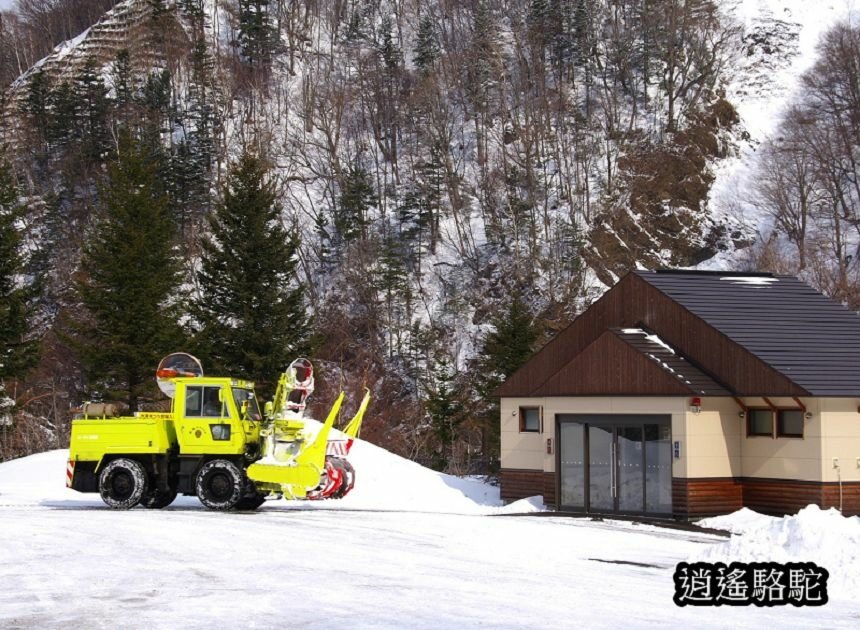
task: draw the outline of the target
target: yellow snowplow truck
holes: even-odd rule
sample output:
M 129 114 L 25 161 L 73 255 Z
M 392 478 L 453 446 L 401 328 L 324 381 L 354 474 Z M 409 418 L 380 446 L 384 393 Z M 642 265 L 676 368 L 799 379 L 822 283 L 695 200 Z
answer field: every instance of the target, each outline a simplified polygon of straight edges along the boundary
M 369 400 L 369 392 L 340 438 L 328 440 L 345 395 L 339 395 L 322 426 L 303 419 L 305 399 L 313 390 L 313 367 L 305 358 L 294 361 L 280 379 L 274 402 L 267 403 L 262 414 L 251 382 L 225 377 L 204 377 L 198 360 L 184 353 L 167 356 L 158 367 L 157 378 L 161 390 L 172 399 L 170 413 L 138 412 L 128 417 L 111 417 L 112 405 L 84 404 L 80 418 L 73 419 L 66 485 L 80 492 L 99 492 L 106 505 L 116 509 L 129 509 L 139 504 L 149 508 L 166 508 L 178 494 L 197 496 L 206 507 L 217 510 L 255 510 L 268 498 L 340 498 L 353 488 L 355 473 L 345 458 L 358 432 Z

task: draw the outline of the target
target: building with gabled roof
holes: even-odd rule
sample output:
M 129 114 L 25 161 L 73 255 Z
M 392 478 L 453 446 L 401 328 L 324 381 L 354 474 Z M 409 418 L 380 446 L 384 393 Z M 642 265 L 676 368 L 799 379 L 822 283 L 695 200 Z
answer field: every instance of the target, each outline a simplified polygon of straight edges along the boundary
M 666 270 L 630 272 L 496 390 L 501 399 L 501 487 L 505 500 L 540 494 L 559 510 L 606 514 L 635 514 L 687 518 L 730 512 L 745 506 L 768 513 L 790 513 L 808 504 L 839 507 L 847 514 L 860 514 L 860 316 L 793 277 L 783 275 Z

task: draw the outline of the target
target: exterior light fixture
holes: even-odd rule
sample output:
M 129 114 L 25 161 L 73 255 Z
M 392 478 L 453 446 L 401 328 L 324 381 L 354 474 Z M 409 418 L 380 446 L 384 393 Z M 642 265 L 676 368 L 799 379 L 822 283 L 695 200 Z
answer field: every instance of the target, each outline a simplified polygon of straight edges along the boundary
M 690 404 L 693 412 L 697 414 L 701 412 L 701 397 L 693 397 Z

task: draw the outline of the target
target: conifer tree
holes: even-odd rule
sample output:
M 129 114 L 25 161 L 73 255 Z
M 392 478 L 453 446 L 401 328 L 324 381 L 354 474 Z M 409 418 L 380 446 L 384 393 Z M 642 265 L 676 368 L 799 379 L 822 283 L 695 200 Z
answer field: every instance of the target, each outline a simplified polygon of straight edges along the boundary
M 431 71 L 435 62 L 439 58 L 440 50 L 435 25 L 432 17 L 429 13 L 425 13 L 420 19 L 418 28 L 415 52 L 413 60 L 420 73 L 427 74 Z
M 48 126 L 46 131 L 49 143 L 56 145 L 66 145 L 76 136 L 76 113 L 78 107 L 73 87 L 69 82 L 64 81 L 51 89 L 49 95 L 49 108 L 50 114 Z
M 208 371 L 221 370 L 255 380 L 262 395 L 271 393 L 271 382 L 293 359 L 308 352 L 308 320 L 304 305 L 303 290 L 296 277 L 298 237 L 284 228 L 274 182 L 269 178 L 268 169 L 260 158 L 245 152 L 231 170 L 220 200 L 210 221 L 211 237 L 202 242 L 201 270 L 198 277 L 200 293 L 193 310 L 198 332 L 196 340 L 197 352 L 205 361 Z
M 270 11 L 269 0 L 239 0 L 239 39 L 242 55 L 250 64 L 265 64 L 269 62 L 276 47 L 277 37 Z
M 131 60 L 129 50 L 124 48 L 118 51 L 115 58 L 112 70 L 112 76 L 114 91 L 114 101 L 115 105 L 118 109 L 122 109 L 128 106 L 132 101 L 134 90 L 131 65 Z
M 46 152 L 51 120 L 51 86 L 43 70 L 39 68 L 30 77 L 27 88 L 27 95 L 22 106 L 27 119 L 29 128 L 33 134 L 38 154 L 41 155 Z
M 357 238 L 366 236 L 365 232 L 368 223 L 367 212 L 377 201 L 376 196 L 370 175 L 362 165 L 356 162 L 347 171 L 345 180 L 334 219 L 334 226 L 343 240 L 349 242 Z
M 163 355 L 180 348 L 183 338 L 177 322 L 181 314 L 177 296 L 181 270 L 175 251 L 175 226 L 170 216 L 168 200 L 157 177 L 158 162 L 146 147 L 123 133 L 116 161 L 108 166 L 106 181 L 100 191 L 99 219 L 92 236 L 84 246 L 81 267 L 83 274 L 77 285 L 79 295 L 91 318 L 76 322 L 77 337 L 72 340 L 79 350 L 93 388 L 113 397 L 122 394 L 132 409 L 137 409 L 141 398 L 152 391 L 154 370 Z
M 380 28 L 382 39 L 379 49 L 379 54 L 388 73 L 393 73 L 398 69 L 402 57 L 401 52 L 397 44 L 394 40 L 393 25 L 390 17 L 385 16 L 382 21 Z
M 494 330 L 485 339 L 480 353 L 477 359 L 478 371 L 476 393 L 483 406 L 477 411 L 483 425 L 483 453 L 490 458 L 491 469 L 498 460 L 499 454 L 499 400 L 493 396 L 494 390 L 526 362 L 531 356 L 539 336 L 539 330 L 521 294 L 517 292 L 512 295 L 507 310 L 491 321 Z
M 32 364 L 35 358 L 35 343 L 26 339 L 28 324 L 26 314 L 30 288 L 19 286 L 18 277 L 23 271 L 24 261 L 20 250 L 21 244 L 21 236 L 16 224 L 22 212 L 18 204 L 18 193 L 8 165 L 0 155 L 0 394 L 3 389 L 3 382 L 5 378 L 17 376 Z
M 89 59 L 75 78 L 73 89 L 75 107 L 74 112 L 74 122 L 77 139 L 81 142 L 81 149 L 85 158 L 93 161 L 102 162 L 109 148 L 108 117 L 109 108 L 108 91 L 93 59 Z
M 431 465 L 436 470 L 445 471 L 453 458 L 453 450 L 457 435 L 457 429 L 465 418 L 464 407 L 457 394 L 455 381 L 456 371 L 450 366 L 446 360 L 442 360 L 435 367 L 433 371 L 433 383 L 427 389 L 427 395 L 425 401 L 425 407 L 429 416 L 431 429 L 436 442 L 436 447 Z

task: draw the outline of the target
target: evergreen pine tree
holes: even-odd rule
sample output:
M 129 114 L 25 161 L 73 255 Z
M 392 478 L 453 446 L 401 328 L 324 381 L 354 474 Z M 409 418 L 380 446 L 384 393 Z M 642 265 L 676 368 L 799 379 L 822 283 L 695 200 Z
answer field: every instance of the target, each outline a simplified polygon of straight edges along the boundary
M 494 329 L 485 339 L 477 361 L 478 371 L 476 392 L 479 400 L 483 402 L 483 408 L 477 411 L 483 426 L 483 451 L 493 469 L 497 464 L 499 456 L 499 400 L 493 396 L 493 391 L 528 360 L 531 356 L 539 336 L 539 330 L 520 293 L 515 293 L 510 299 L 508 309 L 490 322 Z
M 591 54 L 592 42 L 594 37 L 592 19 L 593 11 L 592 0 L 577 0 L 573 15 L 573 34 L 575 51 L 574 58 L 576 65 L 581 66 L 585 66 Z
M 33 134 L 37 148 L 37 153 L 40 157 L 46 154 L 51 118 L 51 86 L 43 70 L 41 68 L 32 74 L 27 87 L 27 94 L 22 108 L 26 116 L 29 128 Z
M 386 71 L 390 74 L 395 72 L 399 67 L 401 60 L 401 52 L 397 44 L 394 40 L 393 25 L 390 17 L 385 16 L 380 26 L 382 41 L 379 47 L 379 52 L 382 58 Z
M 368 210 L 376 203 L 377 199 L 370 175 L 364 167 L 356 162 L 348 169 L 334 219 L 334 226 L 342 239 L 347 242 L 366 236 L 365 232 L 368 223 L 367 214 Z
M 76 118 L 78 110 L 78 106 L 73 87 L 68 81 L 63 81 L 51 90 L 49 96 L 49 107 L 51 114 L 46 131 L 49 143 L 57 145 L 66 145 L 76 136 Z
M 81 150 L 84 158 L 97 162 L 103 161 L 110 146 L 110 141 L 107 121 L 109 109 L 108 91 L 93 59 L 89 59 L 75 78 L 73 88 L 75 108 L 74 113 L 75 134 L 81 143 Z
M 431 465 L 436 470 L 443 471 L 447 469 L 453 457 L 453 448 L 456 440 L 458 428 L 465 418 L 463 404 L 457 395 L 455 381 L 456 371 L 443 359 L 436 366 L 433 372 L 433 382 L 427 389 L 427 395 L 425 399 L 425 408 L 430 419 L 430 423 L 436 443 L 436 447 Z
M 242 56 L 251 64 L 265 64 L 269 62 L 276 46 L 277 34 L 273 26 L 270 11 L 269 0 L 239 0 L 239 40 Z
M 150 73 L 138 96 L 139 105 L 143 111 L 139 125 L 144 141 L 152 146 L 161 144 L 161 135 L 169 131 L 172 105 L 171 100 L 171 73 L 166 69 L 159 71 L 154 71 Z
M 145 147 L 123 133 L 116 161 L 109 165 L 106 180 L 100 191 L 100 218 L 92 236 L 84 245 L 81 267 L 83 275 L 76 285 L 81 298 L 91 318 L 77 322 L 74 343 L 78 348 L 92 386 L 111 396 L 123 395 L 132 409 L 138 409 L 140 399 L 152 391 L 154 384 L 153 373 L 160 359 L 166 354 L 179 348 L 183 338 L 177 322 L 181 314 L 176 297 L 180 281 L 179 264 L 175 252 L 175 226 L 169 214 L 167 198 L 157 176 L 158 162 Z
M 199 281 L 200 293 L 193 310 L 199 332 L 196 341 L 197 351 L 209 371 L 222 371 L 256 380 L 262 395 L 270 395 L 272 382 L 291 360 L 307 352 L 309 332 L 303 297 L 303 288 L 296 279 L 298 237 L 286 231 L 281 222 L 281 208 L 276 199 L 275 187 L 262 160 L 246 152 L 231 169 L 222 196 L 210 221 L 211 237 L 203 241 Z
M 112 70 L 112 74 L 114 90 L 114 100 L 117 108 L 123 108 L 131 103 L 134 89 L 133 84 L 129 49 L 122 49 L 117 52 Z
M 21 209 L 18 204 L 18 192 L 8 164 L 0 157 L 0 396 L 2 396 L 4 378 L 19 376 L 26 368 L 31 366 L 35 358 L 35 343 L 25 339 L 28 331 L 27 312 L 27 302 L 30 295 L 30 288 L 19 286 L 19 276 L 24 270 L 24 261 L 20 251 L 21 237 L 16 224 L 21 215 Z
M 439 58 L 440 50 L 434 20 L 430 14 L 426 13 L 420 18 L 418 28 L 415 52 L 413 59 L 414 64 L 422 75 L 428 74 L 433 68 L 434 63 Z

